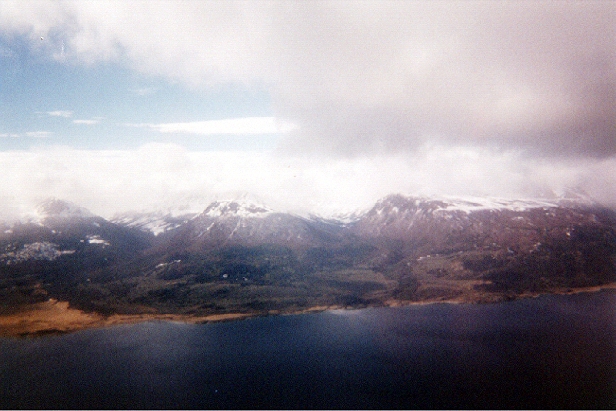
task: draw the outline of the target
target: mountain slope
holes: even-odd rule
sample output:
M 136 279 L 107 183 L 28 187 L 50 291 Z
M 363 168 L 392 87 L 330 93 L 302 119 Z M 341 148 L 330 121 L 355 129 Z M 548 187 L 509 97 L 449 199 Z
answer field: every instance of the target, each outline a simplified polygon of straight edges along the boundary
M 411 281 L 416 288 L 413 298 L 436 294 L 451 294 L 456 287 L 449 287 L 448 281 L 465 280 L 476 290 L 518 293 L 522 292 L 547 290 L 551 287 L 574 287 L 594 285 L 615 280 L 614 258 L 616 254 L 615 215 L 613 211 L 588 206 L 587 202 L 573 202 L 569 200 L 564 205 L 558 202 L 532 201 L 489 201 L 437 200 L 394 195 L 379 201 L 351 230 L 360 237 L 372 239 L 378 250 L 373 254 L 371 262 L 375 268 L 388 272 L 393 279 Z
M 27 218 L 9 225 L 0 234 L 0 296 L 6 305 L 13 301 L 37 301 L 46 298 L 51 291 L 58 298 L 66 298 L 75 292 L 78 285 L 87 281 L 91 273 L 100 272 L 130 260 L 150 245 L 150 239 L 148 235 L 137 230 L 114 224 L 82 208 L 70 203 L 54 199 L 40 203 L 35 213 L 31 213 Z
M 496 301 L 526 295 L 600 285 L 616 281 L 616 213 L 584 200 L 525 200 L 424 198 L 392 195 L 379 200 L 372 208 L 345 221 L 301 217 L 275 211 L 251 201 L 215 201 L 195 215 L 143 214 L 138 218 L 116 218 L 110 222 L 74 205 L 54 200 L 39 208 L 39 219 L 9 226 L 0 235 L 0 293 L 5 305 L 36 301 L 52 296 L 80 308 L 105 313 L 260 313 L 297 310 L 313 306 L 360 306 L 398 302 L 446 300 L 471 301 Z

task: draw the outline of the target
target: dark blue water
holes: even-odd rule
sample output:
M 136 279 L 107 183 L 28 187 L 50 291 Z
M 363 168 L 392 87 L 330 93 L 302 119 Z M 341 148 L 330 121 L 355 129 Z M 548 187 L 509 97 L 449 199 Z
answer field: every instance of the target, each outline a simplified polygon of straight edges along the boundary
M 196 325 L 155 322 L 80 332 L 68 335 L 33 339 L 0 339 L 0 404 L 2 408 L 234 408 L 534 408 L 616 408 L 616 292 L 603 292 L 565 296 L 550 296 L 493 305 L 434 305 L 335 312 L 307 315 L 269 317 L 231 323 Z

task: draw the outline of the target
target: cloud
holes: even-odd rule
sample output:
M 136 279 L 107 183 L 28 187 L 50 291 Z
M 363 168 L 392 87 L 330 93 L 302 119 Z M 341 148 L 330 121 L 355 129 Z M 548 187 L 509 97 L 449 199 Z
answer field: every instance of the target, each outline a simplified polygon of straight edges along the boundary
M 439 1 L 335 2 L 156 2 L 134 1 L 100 2 L 93 1 L 35 2 L 28 6 L 7 0 L 0 2 L 0 31 L 30 36 L 33 46 L 52 57 L 64 40 L 67 60 L 74 64 L 116 63 L 149 75 L 182 82 L 197 89 L 227 83 L 266 88 L 271 95 L 273 117 L 297 127 L 284 134 L 281 150 L 268 160 L 220 155 L 228 164 L 203 154 L 177 153 L 191 167 L 161 175 L 144 164 L 137 174 L 143 183 L 119 179 L 146 197 L 158 192 L 144 189 L 156 175 L 173 192 L 173 182 L 199 181 L 207 191 L 217 192 L 223 187 L 255 187 L 299 204 L 342 204 L 359 202 L 391 189 L 409 192 L 468 192 L 523 195 L 561 189 L 566 186 L 588 186 L 596 197 L 616 204 L 610 190 L 615 184 L 616 128 L 616 2 Z M 273 128 L 270 116 L 260 126 L 242 127 L 238 121 L 146 124 L 139 125 L 161 133 L 209 134 Z M 129 176 L 132 172 L 124 154 L 116 162 Z M 109 174 L 106 185 L 114 185 L 115 169 L 104 165 Z M 216 164 L 229 175 L 201 163 Z M 294 158 L 286 170 L 280 162 Z
M 25 137 L 34 138 L 47 138 L 53 135 L 53 132 L 47 131 L 30 131 L 32 132 L 18 133 L 0 133 L 0 138 L 21 138 Z
M 428 142 L 450 145 L 479 145 L 503 150 L 520 149 L 535 157 L 609 157 L 616 153 L 616 104 L 615 2 L 521 2 L 516 0 L 497 2 L 444 1 L 440 2 L 198 2 L 108 2 L 80 1 L 55 3 L 37 2 L 26 8 L 19 2 L 2 2 L 0 28 L 28 33 L 39 48 L 39 35 L 64 41 L 72 60 L 90 64 L 100 61 L 114 61 L 155 76 L 162 76 L 192 85 L 206 86 L 228 82 L 266 85 L 271 92 L 276 116 L 299 126 L 288 138 L 286 149 L 291 152 L 351 156 L 373 153 L 414 152 Z
M 34 131 L 30 132 L 27 132 L 23 134 L 27 137 L 38 138 L 47 138 L 53 135 L 53 132 L 47 131 Z
M 72 121 L 74 124 L 91 125 L 99 124 L 101 120 L 99 119 L 76 119 Z
M 407 2 L 408 6 L 397 3 L 399 7 L 369 7 L 364 13 L 348 10 L 329 10 L 322 14 L 310 13 L 289 36 L 281 36 L 291 53 L 283 55 L 287 67 L 294 74 L 293 89 L 281 88 L 277 100 L 280 115 L 293 119 L 300 127 L 286 147 L 292 151 L 322 151 L 336 155 L 356 155 L 368 152 L 415 151 L 427 143 L 480 145 L 500 149 L 522 149 L 531 156 L 610 156 L 616 152 L 616 104 L 616 60 L 613 41 L 616 36 L 614 21 L 616 10 L 614 3 L 448 2 Z M 319 43 L 316 36 L 300 35 L 302 30 L 320 35 L 325 44 Z
M 129 124 L 129 126 L 138 127 L 146 127 L 161 133 L 191 134 L 208 135 L 220 135 L 224 134 L 235 135 L 270 134 L 282 133 L 290 131 L 296 128 L 291 124 L 280 121 L 273 117 L 249 117 L 247 118 L 242 118 L 194 122 L 151 124 Z
M 325 215 L 370 207 L 379 198 L 395 192 L 431 195 L 444 193 L 462 196 L 487 194 L 500 197 L 523 198 L 560 195 L 568 189 L 582 189 L 598 200 L 610 205 L 616 205 L 616 195 L 612 189 L 616 183 L 616 158 L 549 161 L 526 158 L 516 151 L 496 152 L 479 148 L 424 146 L 413 155 L 378 155 L 347 158 L 284 156 L 261 152 L 192 152 L 173 144 L 148 144 L 134 150 L 116 151 L 77 150 L 59 147 L 25 151 L 0 152 L 0 165 L 4 177 L 0 181 L 0 191 L 14 198 L 3 207 L 25 210 L 46 197 L 53 196 L 73 201 L 107 218 L 120 211 L 146 209 L 153 204 L 172 203 L 186 197 L 197 197 L 209 201 L 243 193 L 252 193 L 277 210 L 301 213 L 315 212 Z
M 60 117 L 69 118 L 73 116 L 73 111 L 61 110 L 57 110 L 55 111 L 51 111 L 47 112 L 48 115 L 54 117 Z

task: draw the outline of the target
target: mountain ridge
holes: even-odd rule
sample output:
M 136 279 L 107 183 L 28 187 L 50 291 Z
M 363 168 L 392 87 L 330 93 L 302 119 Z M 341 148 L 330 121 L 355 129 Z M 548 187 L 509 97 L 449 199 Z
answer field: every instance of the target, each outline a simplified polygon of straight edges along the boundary
M 71 203 L 48 202 L 39 219 L 4 226 L 0 234 L 0 311 L 42 302 L 49 298 L 69 302 L 72 307 L 104 315 L 156 313 L 205 316 L 222 314 L 263 315 L 269 313 L 302 311 L 314 306 L 356 307 L 430 301 L 490 302 L 517 298 L 521 296 L 594 287 L 616 282 L 616 212 L 585 199 L 509 200 L 490 198 L 450 198 L 418 197 L 393 194 L 383 198 L 351 220 L 337 220 L 279 212 L 251 201 L 215 200 L 200 212 L 174 217 L 169 214 L 152 214 L 152 218 L 107 220 Z
M 109 217 L 102 217 L 79 205 L 69 201 L 51 197 L 38 202 L 28 211 L 22 211 L 18 216 L 0 217 L 0 222 L 5 225 L 13 223 L 40 223 L 47 218 L 54 219 L 87 218 L 100 217 L 108 221 L 124 225 L 142 226 L 146 224 L 142 220 L 147 217 L 154 220 L 169 221 L 187 220 L 195 217 L 216 204 L 234 204 L 246 210 L 251 207 L 266 209 L 272 212 L 292 215 L 304 218 L 329 222 L 348 224 L 355 222 L 377 205 L 389 198 L 398 197 L 428 203 L 442 202 L 445 209 L 455 209 L 473 211 L 484 209 L 526 208 L 547 207 L 580 207 L 611 208 L 601 204 L 582 192 L 569 190 L 558 196 L 534 198 L 514 198 L 487 196 L 412 195 L 400 193 L 392 193 L 375 201 L 372 205 L 355 209 L 325 213 L 310 211 L 299 213 L 270 207 L 260 199 L 247 193 L 239 195 L 210 199 L 205 196 L 197 197 L 181 197 L 175 202 L 168 200 L 158 205 L 147 206 L 140 210 L 129 210 L 115 213 Z

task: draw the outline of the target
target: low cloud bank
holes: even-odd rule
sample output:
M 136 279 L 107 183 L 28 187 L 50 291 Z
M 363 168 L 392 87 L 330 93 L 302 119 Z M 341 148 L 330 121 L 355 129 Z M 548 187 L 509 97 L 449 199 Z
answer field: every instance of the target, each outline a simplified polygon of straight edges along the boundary
M 1 201 L 0 214 L 15 215 L 27 211 L 44 198 L 55 197 L 72 201 L 106 217 L 128 210 L 139 210 L 168 205 L 196 198 L 206 201 L 249 193 L 276 209 L 304 214 L 314 212 L 326 215 L 366 208 L 385 195 L 396 192 L 412 195 L 483 195 L 513 198 L 548 197 L 563 195 L 569 189 L 580 190 L 606 205 L 616 206 L 616 194 L 609 188 L 616 186 L 616 157 L 598 160 L 550 161 L 528 159 L 513 151 L 502 153 L 479 148 L 459 147 L 425 146 L 414 155 L 381 155 L 320 159 L 249 152 L 191 152 L 172 144 L 148 144 L 136 150 L 118 151 L 82 151 L 66 148 L 43 149 L 36 151 L 0 152 L 0 164 L 4 177 L 0 182 Z

